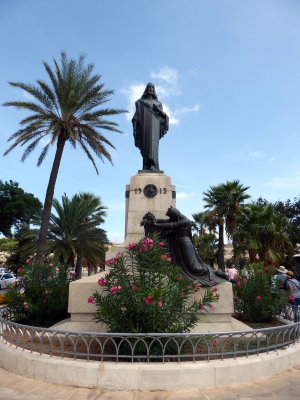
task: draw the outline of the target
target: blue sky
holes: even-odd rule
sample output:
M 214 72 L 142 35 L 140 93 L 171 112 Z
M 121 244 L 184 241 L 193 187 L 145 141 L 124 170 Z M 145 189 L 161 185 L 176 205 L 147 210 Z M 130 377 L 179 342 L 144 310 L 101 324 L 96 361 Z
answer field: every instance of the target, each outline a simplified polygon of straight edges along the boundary
M 212 185 L 235 179 L 250 187 L 249 192 L 254 200 L 261 196 L 271 201 L 291 199 L 300 195 L 300 2 L 296 0 L 163 0 L 90 0 L 85 2 L 76 0 L 0 0 L 1 61 L 0 66 L 0 103 L 17 99 L 24 99 L 24 92 L 8 86 L 8 81 L 32 82 L 46 77 L 42 64 L 43 60 L 51 63 L 52 57 L 58 58 L 63 48 L 71 58 L 85 53 L 87 62 L 94 63 L 96 73 L 101 74 L 106 87 L 115 91 L 110 106 L 131 110 L 135 100 L 139 98 L 147 82 L 152 81 L 156 86 L 159 97 L 171 119 L 170 130 L 160 142 L 160 166 L 177 187 L 177 207 L 188 216 L 203 209 L 202 194 Z M 108 210 L 105 226 L 111 241 L 123 241 L 125 212 L 125 186 L 142 166 L 142 160 L 133 140 L 131 114 L 116 117 L 123 134 L 106 134 L 117 149 L 111 151 L 114 165 L 98 163 L 100 174 L 96 175 L 92 165 L 81 151 L 67 148 L 64 154 L 56 186 L 55 197 L 60 199 L 63 192 L 70 196 L 76 193 L 89 191 L 101 197 Z M 0 158 L 0 179 L 17 181 L 24 190 L 34 194 L 43 202 L 54 154 L 53 148 L 40 168 L 35 167 L 39 152 L 35 151 L 24 163 L 20 163 L 21 149 L 15 149 L 8 156 Z M 0 149 L 2 154 L 8 147 L 7 138 L 18 129 L 23 113 L 12 108 L 0 107 Z

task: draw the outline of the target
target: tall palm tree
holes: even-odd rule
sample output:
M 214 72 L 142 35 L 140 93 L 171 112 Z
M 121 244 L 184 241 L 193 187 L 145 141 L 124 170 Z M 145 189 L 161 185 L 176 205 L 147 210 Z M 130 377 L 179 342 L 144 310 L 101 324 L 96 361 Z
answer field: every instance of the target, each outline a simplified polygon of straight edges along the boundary
M 240 212 L 241 204 L 250 196 L 244 192 L 250 188 L 242 185 L 238 179 L 232 182 L 228 181 L 225 183 L 214 186 L 210 186 L 210 188 L 206 193 L 205 191 L 203 200 L 207 203 L 204 207 L 209 209 L 208 216 L 212 224 L 218 225 L 218 265 L 221 270 L 225 271 L 224 250 L 224 226 L 226 223 L 226 229 L 229 236 L 233 239 L 237 221 L 237 216 Z
M 98 170 L 92 152 L 103 161 L 106 159 L 112 163 L 111 157 L 105 145 L 115 148 L 111 142 L 103 135 L 102 130 L 121 133 L 117 128 L 118 124 L 106 118 L 126 111 L 124 110 L 109 108 L 98 108 L 111 99 L 110 98 L 114 91 L 104 89 L 104 84 L 100 82 L 100 75 L 93 75 L 93 64 L 84 65 L 84 56 L 80 56 L 77 60 L 68 58 L 65 52 L 61 52 L 60 63 L 53 58 L 54 70 L 45 61 L 43 64 L 50 80 L 49 84 L 41 80 L 37 80 L 35 85 L 18 82 L 10 82 L 10 85 L 22 89 L 33 97 L 33 101 L 16 101 L 4 103 L 5 106 L 10 106 L 29 111 L 30 115 L 20 121 L 22 128 L 9 137 L 8 141 L 14 142 L 3 155 L 7 154 L 18 145 L 27 146 L 22 156 L 21 161 L 25 160 L 34 149 L 48 137 L 48 142 L 41 152 L 37 162 L 38 167 L 42 163 L 51 145 L 56 145 L 56 150 L 45 198 L 41 225 L 39 235 L 36 259 L 40 263 L 43 259 L 56 181 L 61 160 L 65 145 L 68 141 L 75 150 L 77 144 L 82 148 L 98 173 Z

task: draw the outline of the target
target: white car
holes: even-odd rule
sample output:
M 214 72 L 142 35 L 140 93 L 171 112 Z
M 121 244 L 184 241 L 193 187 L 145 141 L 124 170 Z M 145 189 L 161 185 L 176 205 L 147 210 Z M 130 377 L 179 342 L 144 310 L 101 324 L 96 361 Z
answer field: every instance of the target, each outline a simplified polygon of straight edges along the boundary
M 13 284 L 15 283 L 17 279 L 13 274 L 9 273 L 3 273 L 5 274 L 0 274 L 0 289 L 6 289 L 8 285 Z

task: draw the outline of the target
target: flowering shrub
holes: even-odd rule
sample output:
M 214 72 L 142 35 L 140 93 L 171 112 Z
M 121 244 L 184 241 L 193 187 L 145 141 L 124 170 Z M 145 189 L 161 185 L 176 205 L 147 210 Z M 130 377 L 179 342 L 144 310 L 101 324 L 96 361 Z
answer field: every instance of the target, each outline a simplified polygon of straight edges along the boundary
M 68 268 L 61 266 L 56 267 L 52 264 L 39 265 L 32 262 L 28 259 L 25 266 L 18 268 L 18 274 L 22 283 L 21 287 L 10 286 L 5 296 L 5 301 L 8 307 L 8 315 L 12 314 L 17 322 L 33 325 L 49 326 L 67 317 L 68 293 L 69 289 Z
M 239 272 L 239 276 L 236 285 L 236 291 L 237 297 L 235 305 L 236 305 L 236 311 L 246 320 L 250 322 L 258 322 L 269 321 L 275 318 L 276 315 L 286 303 L 288 298 L 288 292 L 283 292 L 279 290 L 280 282 L 276 283 L 274 280 L 274 276 L 276 272 L 276 268 L 273 266 L 266 266 L 262 263 L 248 264 L 245 269 Z
M 213 308 L 213 302 L 218 301 L 217 287 L 202 289 L 199 284 L 193 282 L 183 277 L 180 268 L 173 266 L 165 244 L 156 236 L 152 238 L 145 238 L 139 242 L 130 244 L 126 253 L 119 253 L 112 259 L 106 262 L 110 269 L 109 273 L 97 283 L 104 288 L 104 295 L 96 292 L 88 299 L 88 303 L 96 303 L 97 311 L 95 317 L 98 322 L 104 323 L 110 332 L 182 332 L 187 331 L 197 323 L 197 312 L 209 308 Z M 191 300 L 191 295 L 202 290 L 203 294 L 201 301 Z

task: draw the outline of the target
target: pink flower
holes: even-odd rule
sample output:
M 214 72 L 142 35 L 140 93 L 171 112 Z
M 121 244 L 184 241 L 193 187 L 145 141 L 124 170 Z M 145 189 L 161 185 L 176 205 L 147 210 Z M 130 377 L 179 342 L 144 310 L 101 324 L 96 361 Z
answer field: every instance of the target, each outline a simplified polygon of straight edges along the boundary
M 121 258 L 124 254 L 124 252 L 120 252 L 115 255 L 115 259 Z
M 28 304 L 29 303 L 25 302 L 24 301 L 23 306 L 26 310 L 28 308 Z
M 218 293 L 216 293 L 215 296 L 218 300 L 220 298 L 220 294 Z
M 96 304 L 94 303 L 96 303 L 96 299 L 95 298 L 91 296 L 91 297 L 88 298 L 88 303 Z
M 45 291 L 44 289 L 44 294 L 50 294 L 50 291 L 46 289 Z
M 213 304 L 209 304 L 209 307 L 213 310 L 215 310 L 215 306 Z
M 154 243 L 152 239 L 151 238 L 147 238 L 143 240 L 143 243 L 148 243 L 153 244 Z
M 164 247 L 165 245 L 166 244 L 162 242 L 158 242 L 158 246 L 160 247 Z
M 97 283 L 98 283 L 98 285 L 102 286 L 106 286 L 107 282 L 107 280 L 105 279 L 99 279 Z
M 166 259 L 167 261 L 171 262 L 171 257 L 165 254 L 164 254 L 160 256 L 162 259 Z
M 163 302 L 161 301 L 157 301 L 156 305 L 157 304 L 160 308 L 161 307 L 163 306 Z
M 261 300 L 262 298 L 262 296 L 257 296 L 256 298 L 257 300 Z
M 205 309 L 205 305 L 204 304 L 200 304 L 199 307 L 201 309 Z
M 52 277 L 48 277 L 47 280 L 50 281 L 52 280 Z
M 52 267 L 53 265 L 53 263 L 50 263 L 49 266 Z
M 138 246 L 134 243 L 130 243 L 127 248 L 130 252 L 131 251 L 137 247 Z
M 18 268 L 17 271 L 18 273 L 22 273 L 23 272 L 22 268 Z
M 290 296 L 288 300 L 291 302 L 295 301 L 295 297 L 294 296 Z
M 180 297 L 182 297 L 186 294 L 184 292 L 180 292 Z
M 114 294 L 118 293 L 116 292 L 122 289 L 122 286 L 112 286 L 110 290 L 113 294 Z
M 242 280 L 244 280 L 242 281 L 246 283 L 247 282 L 247 278 L 245 276 Z
M 218 340 L 217 339 L 213 339 L 212 342 L 213 345 L 217 345 L 218 344 Z
M 217 292 L 218 290 L 218 288 L 216 286 L 212 286 L 211 289 L 212 291 Z
M 178 276 L 174 279 L 178 281 L 182 278 L 179 276 Z
M 145 305 L 149 305 L 153 303 L 153 301 L 151 299 L 145 298 L 142 300 L 147 304 Z
M 28 257 L 28 259 L 26 259 L 26 263 L 31 263 L 31 261 Z
M 76 272 L 74 271 L 71 272 L 72 276 L 76 276 Z
M 238 281 L 236 284 L 239 288 L 241 286 L 241 282 Z
M 141 290 L 141 286 L 139 285 L 137 285 L 133 287 L 133 290 L 140 291 Z

